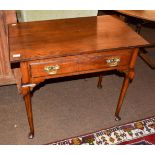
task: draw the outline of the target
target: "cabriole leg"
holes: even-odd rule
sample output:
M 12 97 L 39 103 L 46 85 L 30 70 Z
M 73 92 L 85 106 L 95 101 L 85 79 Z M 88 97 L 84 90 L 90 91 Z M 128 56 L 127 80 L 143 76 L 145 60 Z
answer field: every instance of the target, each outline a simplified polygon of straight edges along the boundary
M 101 89 L 102 87 L 102 77 L 103 77 L 100 73 L 98 82 L 97 87 L 97 88 Z
M 129 87 L 129 83 L 132 79 L 133 81 L 134 75 L 134 71 L 130 71 L 129 73 L 126 73 L 123 84 L 119 98 L 116 110 L 115 115 L 115 120 L 117 121 L 121 120 L 121 117 L 119 115 L 123 102 L 125 96 L 127 91 L 128 85 Z
M 30 87 L 25 87 L 23 88 L 22 89 L 23 95 L 25 103 L 26 110 L 27 114 L 28 121 L 30 129 L 30 132 L 28 136 L 31 140 L 34 136 L 34 129 L 33 120 L 32 109 L 31 100 L 31 96 Z

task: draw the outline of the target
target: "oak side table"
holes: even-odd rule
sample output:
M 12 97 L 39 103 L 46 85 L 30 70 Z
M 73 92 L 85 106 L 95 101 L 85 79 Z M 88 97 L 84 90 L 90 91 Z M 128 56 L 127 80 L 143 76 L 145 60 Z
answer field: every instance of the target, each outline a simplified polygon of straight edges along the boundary
M 9 25 L 9 35 L 10 57 L 10 62 L 12 66 L 20 66 L 21 74 L 21 93 L 24 98 L 30 130 L 29 138 L 34 138 L 34 130 L 31 100 L 31 92 L 36 85 L 47 79 L 70 76 L 103 71 L 116 70 L 124 73 L 125 77 L 120 94 L 115 114 L 116 120 L 120 120 L 119 114 L 129 83 L 134 77 L 134 68 L 139 48 L 150 44 L 125 24 L 125 23 L 113 16 L 106 15 L 104 16 L 100 16 L 65 19 L 18 23 Z

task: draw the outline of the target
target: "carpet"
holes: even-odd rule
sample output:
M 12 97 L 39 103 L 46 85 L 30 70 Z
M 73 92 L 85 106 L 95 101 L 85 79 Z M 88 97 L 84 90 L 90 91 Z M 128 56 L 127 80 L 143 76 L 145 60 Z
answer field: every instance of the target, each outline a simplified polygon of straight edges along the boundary
M 155 144 L 155 116 L 150 118 L 149 118 L 133 122 L 118 126 L 112 127 L 108 129 L 105 129 L 91 133 L 70 138 L 55 142 L 48 143 L 48 144 L 55 145 L 108 145 L 115 144 L 124 145 L 128 144 L 141 145 L 146 145 Z

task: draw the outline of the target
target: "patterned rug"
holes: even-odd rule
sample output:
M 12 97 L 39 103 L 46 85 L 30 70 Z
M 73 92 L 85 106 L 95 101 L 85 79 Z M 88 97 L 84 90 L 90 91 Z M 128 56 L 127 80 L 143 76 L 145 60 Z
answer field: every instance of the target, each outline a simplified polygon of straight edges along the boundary
M 146 145 L 155 144 L 155 116 L 150 118 L 134 122 L 123 125 L 113 127 L 108 129 L 102 130 L 92 133 L 75 137 L 59 141 L 51 143 L 48 144 L 55 145 L 101 145 L 118 144 L 122 145 L 129 144 L 142 145 Z

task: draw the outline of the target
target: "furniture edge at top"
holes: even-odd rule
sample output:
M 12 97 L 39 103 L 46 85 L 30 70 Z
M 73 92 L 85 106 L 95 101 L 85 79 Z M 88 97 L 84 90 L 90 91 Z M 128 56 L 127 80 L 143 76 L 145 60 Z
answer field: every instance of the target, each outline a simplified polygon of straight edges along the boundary
M 76 48 L 79 46 L 85 46 L 85 50 L 81 49 L 85 52 L 82 54 L 87 54 L 93 52 L 97 52 L 109 50 L 122 49 L 135 47 L 139 47 L 150 44 L 141 37 L 129 27 L 125 23 L 119 19 L 115 17 L 108 15 L 100 16 L 85 17 L 65 19 L 61 19 L 42 21 L 14 24 L 9 25 L 9 30 L 10 52 L 10 61 L 12 62 L 25 61 L 29 60 L 46 58 L 50 57 L 67 56 L 71 55 L 71 53 L 64 53 L 70 50 L 70 44 L 72 43 Z M 62 47 L 60 50 L 57 46 L 61 44 L 50 44 L 57 41 L 58 39 L 62 40 L 62 37 L 64 40 L 64 45 L 68 46 L 67 50 Z M 52 34 L 57 37 L 46 38 L 44 41 L 42 37 L 39 41 L 37 39 L 41 36 L 45 37 L 46 28 L 48 30 L 47 34 Z M 20 55 L 25 52 L 30 53 L 36 51 L 27 58 L 20 56 L 18 58 L 18 54 Z M 39 47 L 42 40 L 45 43 L 41 46 L 42 52 L 32 47 L 36 47 L 35 42 Z M 108 47 L 104 47 L 104 42 L 105 42 L 111 37 L 112 37 L 117 40 L 110 40 Z M 26 44 L 30 45 L 29 39 L 32 39 L 34 46 L 29 46 L 27 50 Z M 88 46 L 87 40 L 92 37 L 93 38 L 91 41 L 91 46 L 92 47 Z M 81 54 L 79 48 L 77 51 L 73 51 L 72 54 Z M 71 35 L 73 34 L 66 33 L 70 31 L 76 33 L 72 39 Z M 54 30 L 51 29 L 48 24 L 55 25 Z M 125 37 L 123 33 L 124 29 L 129 35 Z M 60 27 L 56 24 L 61 25 L 61 34 L 58 33 Z M 51 42 L 48 44 L 45 44 L 48 38 Z M 45 46 L 48 45 L 47 50 L 43 51 Z M 36 32 L 35 25 L 39 25 L 39 26 Z M 107 26 L 113 26 L 110 28 L 116 28 L 112 30 Z M 123 37 L 118 41 L 118 36 Z M 14 53 L 17 57 L 12 58 Z M 129 37 L 130 42 L 126 40 Z M 39 32 L 40 28 L 43 32 Z M 33 54 L 36 56 L 33 59 Z M 135 42 L 133 39 L 136 39 L 136 44 Z M 84 37 L 83 34 L 87 34 Z M 113 34 L 117 36 L 113 37 Z M 80 42 L 81 39 L 84 42 Z M 80 39 L 76 40 L 75 38 Z M 110 34 L 109 36 L 108 31 Z M 62 25 L 65 24 L 65 26 Z M 119 28 L 119 32 L 118 29 L 116 29 Z

